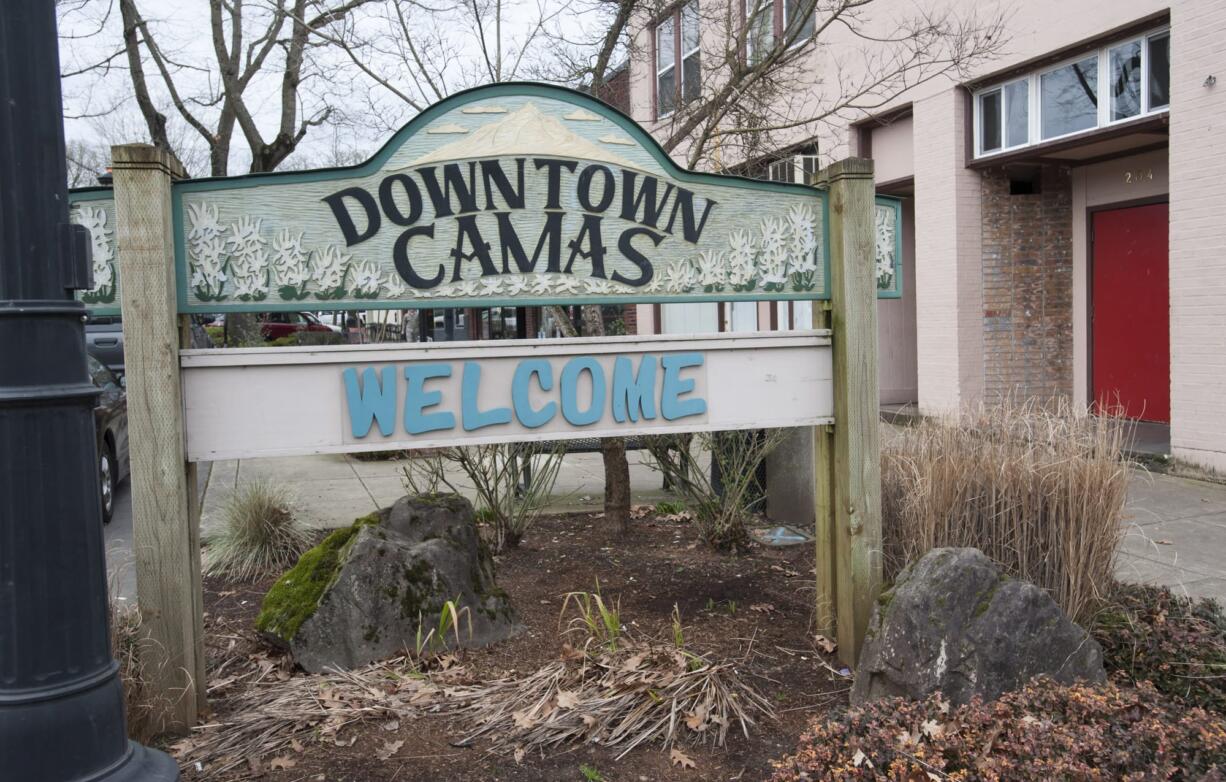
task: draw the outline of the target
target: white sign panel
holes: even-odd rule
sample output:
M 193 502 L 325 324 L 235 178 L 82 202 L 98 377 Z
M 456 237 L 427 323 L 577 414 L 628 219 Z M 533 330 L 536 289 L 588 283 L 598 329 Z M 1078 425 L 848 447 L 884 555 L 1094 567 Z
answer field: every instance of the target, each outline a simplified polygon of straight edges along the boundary
M 499 342 L 181 351 L 188 458 L 192 461 L 430 447 L 498 442 L 538 441 L 690 431 L 749 429 L 812 425 L 833 422 L 833 383 L 828 331 L 732 335 L 639 337 Z

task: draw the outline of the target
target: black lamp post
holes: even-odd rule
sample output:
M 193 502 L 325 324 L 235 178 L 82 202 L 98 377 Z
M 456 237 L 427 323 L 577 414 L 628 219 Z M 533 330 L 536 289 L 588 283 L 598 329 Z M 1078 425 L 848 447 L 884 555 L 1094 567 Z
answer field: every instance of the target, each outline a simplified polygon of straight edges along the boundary
M 88 245 L 81 233 L 68 226 L 63 129 L 54 1 L 50 0 L 3 0 L 0 4 L 0 779 L 20 782 L 176 780 L 179 772 L 170 757 L 127 740 L 121 683 L 109 648 L 107 595 L 93 410 L 97 393 L 86 372 L 83 305 L 73 300 L 72 290 L 90 286 Z

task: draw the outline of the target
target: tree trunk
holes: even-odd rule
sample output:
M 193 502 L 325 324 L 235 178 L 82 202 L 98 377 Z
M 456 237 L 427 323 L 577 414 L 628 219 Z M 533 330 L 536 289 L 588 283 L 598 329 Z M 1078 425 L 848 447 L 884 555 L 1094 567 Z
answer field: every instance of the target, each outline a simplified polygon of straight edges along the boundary
M 629 467 L 626 452 L 626 443 L 624 438 L 603 438 L 601 444 L 605 481 L 604 507 L 606 520 L 618 524 L 620 530 L 628 530 L 630 521 L 630 505 L 631 501 Z
M 624 438 L 602 438 L 601 447 L 605 477 L 604 511 L 606 520 L 615 523 L 623 530 L 628 529 L 630 518 L 630 482 L 629 469 Z M 583 329 L 586 336 L 605 336 L 601 306 L 597 305 L 586 305 L 581 308 Z

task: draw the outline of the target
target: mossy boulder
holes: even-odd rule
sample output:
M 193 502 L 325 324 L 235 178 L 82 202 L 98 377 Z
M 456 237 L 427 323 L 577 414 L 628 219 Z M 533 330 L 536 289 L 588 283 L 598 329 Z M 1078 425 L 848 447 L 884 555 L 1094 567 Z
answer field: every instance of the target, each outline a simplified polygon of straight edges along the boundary
M 1084 630 L 1070 620 L 1044 590 L 1025 581 L 1007 578 L 986 555 L 974 548 L 934 549 L 901 573 L 894 585 L 877 600 L 864 642 L 851 695 L 853 706 L 880 698 L 900 696 L 920 700 L 938 691 L 955 704 L 965 704 L 976 696 L 988 701 L 1025 685 L 1031 678 L 1043 674 L 1065 685 L 1081 679 L 1099 683 L 1105 679 L 1101 648 Z
M 352 668 L 414 649 L 438 626 L 450 600 L 460 611 L 459 634 L 450 628 L 445 638 L 435 638 L 430 648 L 482 646 L 507 638 L 519 629 L 507 594 L 495 585 L 492 557 L 478 536 L 472 504 L 458 495 L 405 496 L 390 507 L 356 520 L 352 526 L 335 531 L 307 553 L 269 589 L 256 622 L 257 630 L 268 639 L 289 649 L 299 665 L 316 673 L 327 668 Z

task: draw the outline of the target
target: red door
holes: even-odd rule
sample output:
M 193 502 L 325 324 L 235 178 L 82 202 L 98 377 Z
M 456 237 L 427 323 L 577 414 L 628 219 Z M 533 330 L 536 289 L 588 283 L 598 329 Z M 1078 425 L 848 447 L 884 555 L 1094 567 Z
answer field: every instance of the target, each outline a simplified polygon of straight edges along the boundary
M 1120 410 L 1130 418 L 1162 422 L 1170 421 L 1170 378 L 1168 248 L 1168 204 L 1164 203 L 1096 212 L 1092 214 L 1092 295 L 1091 354 L 1093 395 L 1101 409 Z

